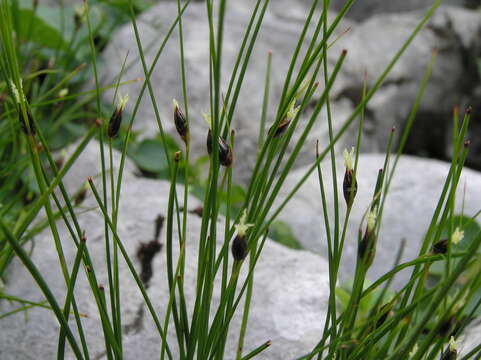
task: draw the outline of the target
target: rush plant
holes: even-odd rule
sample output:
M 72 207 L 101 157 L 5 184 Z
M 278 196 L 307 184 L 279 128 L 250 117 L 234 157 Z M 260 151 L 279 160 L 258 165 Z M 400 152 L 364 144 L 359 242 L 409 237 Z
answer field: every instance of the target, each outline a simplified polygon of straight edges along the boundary
M 277 110 L 274 118 L 267 119 L 272 54 L 267 54 L 267 64 L 263 108 L 259 110 L 259 144 L 256 161 L 241 209 L 234 214 L 231 208 L 236 151 L 233 121 L 246 73 L 270 0 L 254 0 L 232 73 L 222 74 L 224 21 L 228 0 L 205 0 L 205 14 L 209 24 L 210 101 L 207 106 L 208 134 L 190 132 L 191 117 L 188 98 L 189 81 L 185 74 L 183 15 L 191 1 L 176 0 L 178 12 L 160 43 L 152 64 L 146 61 L 132 0 L 127 2 L 127 11 L 139 52 L 144 78 L 139 94 L 130 100 L 134 105 L 124 133 L 119 131 L 127 98 L 120 96 L 125 62 L 115 83 L 114 110 L 103 105 L 93 15 L 86 1 L 81 16 L 87 30 L 89 53 L 88 68 L 95 84 L 92 106 L 96 121 L 85 131 L 72 156 L 60 166 L 56 163 L 39 113 L 25 86 L 32 74 L 24 71 L 25 59 L 14 44 L 18 36 L 13 25 L 12 0 L 0 0 L 1 79 L 0 90 L 6 91 L 2 119 L 13 129 L 23 129 L 16 136 L 24 143 L 25 165 L 32 172 L 39 194 L 22 218 L 10 227 L 9 207 L 0 209 L 0 266 L 6 267 L 7 259 L 17 256 L 32 275 L 45 297 L 45 302 L 35 304 L 0 291 L 0 298 L 21 303 L 20 312 L 36 305 L 50 309 L 59 321 L 57 357 L 62 360 L 68 353 L 78 359 L 91 359 L 75 289 L 79 271 L 84 270 L 94 299 L 105 341 L 105 353 L 108 359 L 123 359 L 125 347 L 122 320 L 122 280 L 119 274 L 119 262 L 125 262 L 143 298 L 159 336 L 159 359 L 184 359 L 263 358 L 265 350 L 270 346 L 269 335 L 247 353 L 244 348 L 257 262 L 262 255 L 269 229 L 281 211 L 313 173 L 318 175 L 328 253 L 330 293 L 324 328 L 317 344 L 298 359 L 466 359 L 481 356 L 481 345 L 462 357 L 456 343 L 479 309 L 480 277 L 460 276 L 470 274 L 477 265 L 481 233 L 463 241 L 463 230 L 477 215 L 464 222 L 457 222 L 455 203 L 456 191 L 469 148 L 465 137 L 470 119 L 469 108 L 462 117 L 457 110 L 454 115 L 454 146 L 451 166 L 431 222 L 417 257 L 406 263 L 396 263 L 392 270 L 368 285 L 366 275 L 375 257 L 385 203 L 398 162 L 411 130 L 416 131 L 414 121 L 434 64 L 435 53 L 420 84 L 418 95 L 398 142 L 394 142 L 394 129 L 387 144 L 384 166 L 379 172 L 375 190 L 359 187 L 356 179 L 365 108 L 397 62 L 442 2 L 436 0 L 372 86 L 365 85 L 356 108 L 335 134 L 330 106 L 330 93 L 349 50 L 341 51 L 334 66 L 328 67 L 327 57 L 335 30 L 355 0 L 348 0 L 337 16 L 329 18 L 329 0 L 312 0 L 287 71 L 281 96 L 275 100 Z M 169 292 L 161 299 L 151 297 L 118 232 L 118 216 L 122 194 L 124 169 L 132 128 L 145 92 L 151 100 L 168 164 L 169 190 L 164 254 Z M 69 194 L 63 183 L 64 177 L 85 147 L 95 137 L 99 140 L 101 165 L 100 182 L 88 177 L 88 190 L 93 194 L 104 221 L 105 261 L 109 283 L 100 286 L 89 248 L 88 231 L 79 225 L 74 194 Z M 198 254 L 194 305 L 188 308 L 184 280 L 188 250 L 188 225 L 189 182 L 185 180 L 183 197 L 177 195 L 179 176 L 189 180 L 191 144 L 193 138 L 204 138 L 209 156 L 207 186 L 202 200 L 201 229 L 195 242 Z M 182 99 L 173 103 L 172 119 L 182 145 L 172 157 L 157 102 L 151 81 L 151 76 L 174 30 L 178 30 Z M 24 247 L 42 208 L 54 240 L 66 287 L 65 298 L 56 298 Z M 336 299 L 339 271 L 351 210 L 358 192 L 373 192 L 372 200 L 359 231 L 357 264 L 353 283 L 343 304 Z M 278 199 L 287 177 L 322 111 L 328 112 L 329 143 L 317 149 L 317 157 L 305 174 L 285 198 Z M 356 147 L 344 152 L 345 174 L 339 178 L 335 168 L 339 152 L 337 143 L 350 127 L 358 127 Z M 227 337 L 234 313 L 243 315 L 236 354 L 226 354 Z M 406 267 L 412 270 L 410 280 L 398 291 L 391 290 L 390 285 L 395 275 Z M 77 250 L 73 264 L 69 269 L 62 246 L 65 241 L 73 241 Z M 325 189 L 321 161 L 330 161 L 333 189 Z M 426 282 L 430 267 L 437 263 L 445 264 L 435 284 Z M 113 161 L 113 141 L 121 136 L 122 155 L 118 164 Z M 67 226 L 71 238 L 61 240 L 58 230 L 59 221 Z M 326 198 L 334 197 L 334 218 L 329 218 Z M 219 231 L 220 207 L 226 205 L 223 231 Z M 306 121 L 299 121 L 313 101 L 315 106 Z M 362 315 L 360 309 L 374 293 L 375 298 Z M 221 293 L 219 303 L 213 303 L 213 291 Z M 156 309 L 160 302 L 165 310 L 163 319 Z M 179 246 L 178 256 L 174 255 L 173 246 Z M 8 320 L 8 313 L 0 316 Z

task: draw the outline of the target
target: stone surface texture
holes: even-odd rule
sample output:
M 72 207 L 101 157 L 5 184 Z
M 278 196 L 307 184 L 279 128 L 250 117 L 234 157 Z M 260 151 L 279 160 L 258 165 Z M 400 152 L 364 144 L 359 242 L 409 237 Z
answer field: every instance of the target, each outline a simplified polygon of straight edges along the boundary
M 364 1 L 355 1 L 348 13 L 347 16 L 353 19 L 362 20 L 383 13 L 396 13 L 422 9 L 426 9 L 433 5 L 434 0 L 405 0 L 401 1 L 391 0 L 366 0 Z M 446 0 L 442 3 L 446 5 L 464 6 L 472 8 L 472 7 L 479 6 L 479 0 Z M 346 0 L 333 0 L 331 3 L 332 8 L 338 11 L 342 9 L 346 2 Z M 310 2 L 310 0 L 305 0 L 306 4 Z

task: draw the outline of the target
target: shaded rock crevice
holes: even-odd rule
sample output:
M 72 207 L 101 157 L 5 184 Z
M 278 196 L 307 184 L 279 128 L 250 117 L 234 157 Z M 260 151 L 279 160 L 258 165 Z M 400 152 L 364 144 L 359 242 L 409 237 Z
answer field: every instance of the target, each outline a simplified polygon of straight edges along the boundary
M 164 221 L 165 219 L 163 215 L 159 214 L 155 221 L 154 234 L 154 238 L 150 242 L 144 243 L 140 243 L 137 252 L 137 258 L 140 262 L 141 266 L 140 278 L 145 287 L 148 288 L 150 284 L 150 281 L 153 275 L 153 270 L 152 263 L 154 258 L 161 250 L 163 245 L 160 241 L 160 234 L 162 230 Z

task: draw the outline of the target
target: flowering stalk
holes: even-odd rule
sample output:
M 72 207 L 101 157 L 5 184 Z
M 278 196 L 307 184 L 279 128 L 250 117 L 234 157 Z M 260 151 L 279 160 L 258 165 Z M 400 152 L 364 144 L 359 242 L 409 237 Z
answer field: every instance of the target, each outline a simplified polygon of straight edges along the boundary
M 115 137 L 118 134 L 122 120 L 122 117 L 124 109 L 128 101 L 129 97 L 128 95 L 124 95 L 126 96 L 120 98 L 114 111 L 110 119 L 107 132 L 108 136 L 111 138 Z
M 246 234 L 248 229 L 254 225 L 246 223 L 247 213 L 245 209 L 244 212 L 239 222 L 235 227 L 237 231 L 237 235 L 233 241 L 231 250 L 235 261 L 238 262 L 244 260 L 247 255 L 248 251 L 248 247 L 247 238 Z
M 273 138 L 277 138 L 283 135 L 287 130 L 291 122 L 297 115 L 300 109 L 300 106 L 295 107 L 296 99 L 295 97 L 290 104 L 286 115 L 280 122 L 276 128 L 276 124 L 272 125 L 270 129 L 269 130 L 269 134 L 272 134 Z
M 374 259 L 376 248 L 375 250 L 376 236 L 377 208 L 375 206 L 367 215 L 367 227 L 364 235 L 359 243 L 358 248 L 358 256 L 361 261 L 366 267 L 366 269 L 370 267 Z
M 357 181 L 354 174 L 354 160 L 355 151 L 354 146 L 349 152 L 346 148 L 343 154 L 344 158 L 345 172 L 343 183 L 343 194 L 348 208 L 352 207 L 358 188 Z
M 448 347 L 443 354 L 441 358 L 441 360 L 456 360 L 458 357 L 458 346 L 459 348 L 457 341 L 453 338 L 455 337 L 451 336 L 450 339 Z
M 178 103 L 174 98 L 173 100 L 173 101 L 174 122 L 178 133 L 186 145 L 187 144 L 188 144 L 190 140 L 190 135 L 188 123 L 184 114 L 180 108 L 179 104 Z
M 219 157 L 219 161 L 222 166 L 226 167 L 230 167 L 233 162 L 233 153 L 231 148 L 223 138 L 220 135 L 218 138 Z M 209 129 L 206 143 L 208 154 L 211 155 L 212 151 L 212 140 L 211 121 L 211 117 L 207 114 L 203 114 L 204 118 L 209 125 Z
M 76 6 L 74 12 L 74 16 L 75 30 L 78 31 L 83 25 L 87 20 L 87 11 L 88 11 L 87 7 L 84 2 L 83 4 Z
M 446 254 L 448 251 L 449 240 L 447 239 L 443 239 L 433 244 L 431 249 L 431 253 L 436 254 Z M 452 234 L 450 239 L 452 244 L 457 245 L 463 240 L 464 236 L 464 231 L 463 231 L 458 227 L 457 227 Z

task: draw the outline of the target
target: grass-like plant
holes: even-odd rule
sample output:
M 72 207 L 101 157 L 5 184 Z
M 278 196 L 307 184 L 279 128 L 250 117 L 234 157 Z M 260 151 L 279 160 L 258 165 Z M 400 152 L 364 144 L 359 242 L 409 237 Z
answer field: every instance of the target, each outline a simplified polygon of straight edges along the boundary
M 473 319 L 481 302 L 477 294 L 481 285 L 479 276 L 467 276 L 459 283 L 460 275 L 472 274 L 477 267 L 481 234 L 462 241 L 462 231 L 475 217 L 464 223 L 458 221 L 455 205 L 456 191 L 469 147 L 465 137 L 470 118 L 470 110 L 461 119 L 457 110 L 453 116 L 454 142 L 451 167 L 418 256 L 407 263 L 397 264 L 391 271 L 367 286 L 366 274 L 374 259 L 385 203 L 398 161 L 411 130 L 435 60 L 435 53 L 420 84 L 419 92 L 397 145 L 392 134 L 387 145 L 385 164 L 379 173 L 375 190 L 359 188 L 356 179 L 365 108 L 401 56 L 442 2 L 436 0 L 393 59 L 371 87 L 365 85 L 357 108 L 334 134 L 329 93 L 348 53 L 342 52 L 333 68 L 328 67 L 327 57 L 334 31 L 355 0 L 349 0 L 335 18 L 328 19 L 329 0 L 313 0 L 291 59 L 280 98 L 276 99 L 276 118 L 267 119 L 271 62 L 268 53 L 263 108 L 259 110 L 259 145 L 257 159 L 241 210 L 233 213 L 231 204 L 236 148 L 232 122 L 249 62 L 270 0 L 255 0 L 232 72 L 227 79 L 222 75 L 224 16 L 229 3 L 225 0 L 205 0 L 205 12 L 209 26 L 209 44 L 210 96 L 207 134 L 190 133 L 189 126 L 194 116 L 189 111 L 185 68 L 182 15 L 190 3 L 177 0 L 178 16 L 172 21 L 151 65 L 146 62 L 136 20 L 136 11 L 132 1 L 126 2 L 145 77 L 124 132 L 119 132 L 126 100 L 118 95 L 125 63 L 115 83 L 114 110 L 103 104 L 98 63 L 98 50 L 91 10 L 86 1 L 80 15 L 86 27 L 89 52 L 88 67 L 96 83 L 90 99 L 96 120 L 85 132 L 72 155 L 60 166 L 55 160 L 42 118 L 45 114 L 36 110 L 44 101 L 49 102 L 59 86 L 54 84 L 55 91 L 32 91 L 24 85 L 37 75 L 28 71 L 28 60 L 16 43 L 19 35 L 14 25 L 16 10 L 12 0 L 0 0 L 0 60 L 2 79 L 0 86 L 9 93 L 2 106 L 2 119 L 12 130 L 7 137 L 9 143 L 23 142 L 12 147 L 27 154 L 25 165 L 33 175 L 39 192 L 23 215 L 12 225 L 9 206 L 0 209 L 0 270 L 4 270 L 12 256 L 17 256 L 32 275 L 45 297 L 46 303 L 37 304 L 0 292 L 0 297 L 21 303 L 20 311 L 37 305 L 51 309 L 60 324 L 57 358 L 64 359 L 67 342 L 76 359 L 91 358 L 75 296 L 76 281 L 80 270 L 84 270 L 96 304 L 105 340 L 107 359 L 123 359 L 122 289 L 118 263 L 126 262 L 159 333 L 159 358 L 164 359 L 223 359 L 231 321 L 235 313 L 243 314 L 236 354 L 228 354 L 228 358 L 249 359 L 262 354 L 271 344 L 268 339 L 249 353 L 244 352 L 244 339 L 247 329 L 256 266 L 271 226 L 280 212 L 308 178 L 317 171 L 328 247 L 330 294 L 324 329 L 317 344 L 299 359 L 455 359 L 459 357 L 456 341 Z M 124 169 L 133 123 L 146 89 L 150 96 L 168 164 L 170 189 L 166 221 L 166 258 L 169 293 L 162 299 L 151 299 L 134 264 L 116 230 L 122 192 Z M 84 231 L 79 224 L 74 194 L 69 194 L 63 183 L 64 177 L 88 143 L 96 137 L 99 141 L 101 170 L 99 186 L 89 177 L 88 184 L 105 222 L 105 247 L 108 282 L 105 288 L 99 284 Z M 184 285 L 188 232 L 189 166 L 180 167 L 180 161 L 189 164 L 191 139 L 205 137 L 210 158 L 207 183 L 203 200 L 201 230 L 196 241 L 198 254 L 194 306 L 188 309 Z M 183 146 L 172 156 L 150 79 L 166 44 L 176 28 L 179 36 L 182 101 L 175 101 L 172 115 Z M 45 226 L 51 229 L 67 290 L 64 299 L 56 298 L 23 246 L 34 233 L 32 227 L 42 208 L 46 216 Z M 337 280 L 351 211 L 357 192 L 373 191 L 373 197 L 359 230 L 357 264 L 353 283 L 341 307 L 336 298 Z M 321 111 L 328 112 L 329 145 L 318 149 L 315 161 L 285 199 L 279 199 L 279 193 Z M 346 172 L 341 180 L 336 172 L 336 144 L 348 128 L 358 125 L 357 147 L 344 153 Z M 390 284 L 396 273 L 407 268 L 412 269 L 410 280 L 397 292 L 390 291 Z M 333 190 L 326 189 L 320 163 L 328 157 L 332 165 Z M 62 246 L 64 241 L 74 241 L 77 251 L 72 268 L 68 268 Z M 121 136 L 122 157 L 114 173 L 112 142 Z M 436 282 L 427 284 L 428 269 L 436 263 L 443 263 L 444 268 Z M 67 225 L 71 239 L 59 239 L 58 219 Z M 225 205 L 225 230 L 218 233 L 220 205 Z M 181 174 L 186 180 L 183 198 L 177 196 L 177 182 Z M 315 106 L 307 121 L 300 123 L 301 117 L 315 97 Z M 157 314 L 154 303 L 164 301 L 166 314 L 163 319 Z M 328 216 L 327 197 L 334 196 L 334 219 Z M 481 345 L 462 358 L 479 357 Z M 213 303 L 213 290 L 220 291 L 220 303 Z M 168 342 L 167 333 L 175 333 L 176 344 Z M 375 293 L 376 297 L 365 310 L 365 302 Z M 176 231 L 179 235 L 179 245 L 172 242 Z M 179 246 L 179 256 L 174 256 L 173 246 Z M 246 268 L 246 277 L 240 276 L 241 268 Z M 342 208 L 345 212 L 344 222 L 340 222 Z M 217 249 L 218 239 L 223 239 L 222 246 Z

